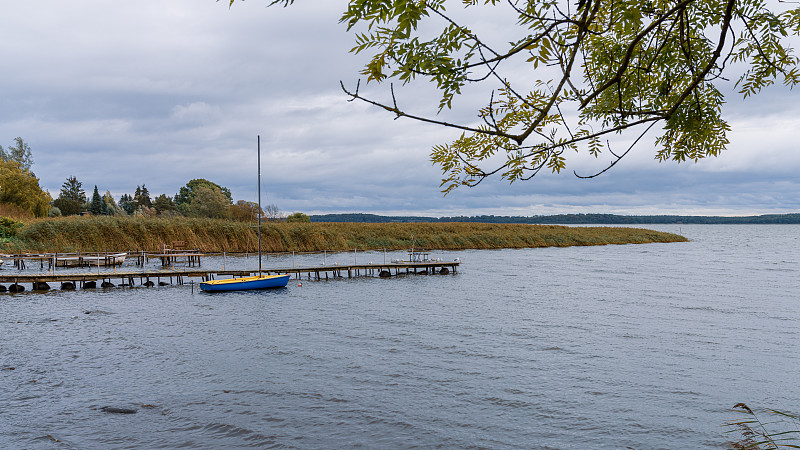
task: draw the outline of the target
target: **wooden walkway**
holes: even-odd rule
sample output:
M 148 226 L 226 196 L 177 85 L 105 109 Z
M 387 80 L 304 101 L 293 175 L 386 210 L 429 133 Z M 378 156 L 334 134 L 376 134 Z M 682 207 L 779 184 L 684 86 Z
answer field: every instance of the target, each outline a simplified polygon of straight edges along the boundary
M 188 279 L 198 278 L 202 281 L 219 278 L 244 277 L 256 274 L 258 270 L 203 270 L 199 268 L 178 269 L 113 271 L 57 273 L 55 270 L 48 273 L 31 274 L 4 272 L 0 271 L 0 293 L 6 289 L 3 283 L 12 285 L 7 290 L 16 291 L 24 290 L 23 284 L 31 284 L 33 290 L 47 290 L 53 287 L 47 283 L 61 283 L 61 289 L 68 289 L 97 287 L 97 282 L 102 281 L 101 287 L 124 286 L 135 286 L 138 279 L 138 285 L 145 286 L 175 284 L 184 285 Z M 408 274 L 455 274 L 461 262 L 457 260 L 450 262 L 438 261 L 403 263 L 336 265 L 288 268 L 273 268 L 261 270 L 266 274 L 292 274 L 298 279 L 325 280 L 345 277 L 349 278 L 365 276 L 392 277 Z M 114 284 L 114 280 L 119 280 L 119 284 Z
M 168 267 L 175 264 L 183 264 L 190 267 L 200 266 L 201 257 L 207 256 L 198 250 L 171 250 L 167 249 L 157 252 L 132 251 L 124 252 L 98 252 L 66 253 L 18 254 L 1 255 L 6 265 L 22 270 L 26 269 L 28 265 L 38 263 L 41 270 L 64 266 L 93 267 L 99 264 L 104 267 L 118 265 L 112 263 L 120 253 L 125 253 L 128 260 L 135 260 L 135 265 L 144 267 L 152 259 L 160 259 L 162 267 Z

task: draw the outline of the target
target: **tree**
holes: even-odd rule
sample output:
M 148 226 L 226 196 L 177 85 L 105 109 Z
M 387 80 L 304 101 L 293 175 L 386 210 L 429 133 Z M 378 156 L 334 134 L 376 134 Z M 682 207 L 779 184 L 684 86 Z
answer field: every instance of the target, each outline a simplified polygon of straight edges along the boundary
M 120 199 L 119 206 L 129 215 L 133 214 L 136 208 L 135 207 L 133 199 L 129 194 L 123 194 Z
M 152 208 L 152 201 L 148 190 L 144 184 L 141 187 L 137 186 L 133 199 L 134 209 L 144 206 L 145 207 Z
M 213 189 L 203 186 L 199 186 L 191 202 L 187 208 L 188 215 L 194 217 L 224 218 L 228 218 L 228 209 L 230 205 L 229 199 L 219 189 Z
M 281 210 L 279 209 L 277 205 L 273 204 L 269 204 L 263 208 L 263 213 L 267 219 L 272 220 L 276 220 L 281 218 L 283 214 Z
M 14 144 L 5 151 L 0 145 L 0 159 L 6 162 L 14 161 L 19 163 L 21 171 L 30 171 L 33 164 L 32 153 L 28 144 L 24 142 L 21 137 L 14 138 Z
M 165 194 L 162 194 L 155 198 L 153 202 L 153 206 L 156 210 L 158 214 L 161 214 L 173 211 L 175 207 L 173 200 Z
M 109 190 L 106 190 L 103 196 L 103 202 L 110 208 L 117 207 L 117 205 L 112 194 L 111 194 Z
M 149 207 L 143 205 L 138 207 L 137 207 L 133 214 L 135 216 L 151 217 L 155 217 L 157 214 L 157 210 L 156 212 L 155 208 Z
M 39 179 L 34 176 L 31 172 L 22 168 L 20 163 L 14 160 L 8 161 L 0 161 L 0 202 L 13 204 L 30 213 L 37 217 L 45 217 L 49 212 L 52 199 L 49 193 L 42 190 L 39 184 Z
M 229 207 L 229 217 L 232 219 L 242 221 L 253 221 L 257 220 L 258 214 L 258 203 L 242 200 L 238 200 L 235 204 Z
M 311 221 L 309 216 L 303 213 L 299 212 L 296 212 L 292 214 L 288 216 L 287 215 L 286 221 L 289 222 L 306 223 L 310 223 Z
M 89 211 L 94 215 L 101 215 L 105 214 L 106 210 L 103 200 L 99 193 L 97 186 L 95 185 L 91 201 L 90 202 L 90 206 Z
M 82 188 L 82 183 L 78 181 L 76 177 L 70 175 L 62 185 L 60 193 L 59 198 L 63 198 L 73 200 L 77 202 L 84 203 L 86 202 L 86 197 L 85 193 Z
M 221 186 L 215 183 L 205 179 L 191 179 L 185 186 L 180 188 L 179 192 L 175 197 L 176 206 L 189 205 L 197 194 L 202 186 L 203 187 L 213 190 L 217 190 L 223 194 L 227 199 L 229 205 L 233 204 L 232 197 L 229 189 Z
M 62 185 L 59 197 L 53 202 L 53 206 L 59 208 L 63 215 L 72 215 L 77 214 L 84 210 L 84 206 L 87 200 L 85 193 L 82 188 L 82 183 L 78 181 L 76 177 L 70 175 Z
M 349 30 L 358 30 L 352 52 L 372 54 L 362 73 L 370 83 L 395 79 L 406 85 L 420 79 L 431 81 L 440 91 L 439 112 L 452 108 L 465 86 L 485 90 L 486 102 L 477 112 L 478 121 L 460 123 L 409 111 L 401 105 L 391 84 L 384 101 L 363 95 L 359 85 L 341 88 L 352 98 L 380 107 L 394 115 L 462 131 L 458 140 L 432 148 L 431 159 L 443 172 L 442 186 L 445 194 L 458 186 L 475 186 L 488 177 L 496 175 L 511 182 L 531 179 L 543 169 L 558 173 L 566 168 L 567 151 L 581 151 L 596 157 L 607 151 L 611 162 L 583 178 L 597 176 L 615 165 L 650 132 L 658 160 L 691 161 L 718 155 L 727 147 L 729 126 L 720 113 L 725 100 L 720 88 L 732 78 L 739 93 L 748 98 L 777 81 L 792 87 L 799 82 L 798 59 L 790 43 L 800 32 L 800 7 L 797 2 L 752 0 L 642 0 L 462 1 L 465 10 L 451 14 L 445 10 L 446 0 L 410 1 L 350 0 L 341 20 Z M 507 14 L 508 23 L 516 21 L 516 27 L 505 27 L 503 41 L 496 44 L 470 27 L 487 15 L 483 12 Z M 294 0 L 274 0 L 269 3 L 287 6 Z
M 53 206 L 59 209 L 62 214 L 66 216 L 73 215 L 80 213 L 83 209 L 83 203 L 79 203 L 73 200 L 63 198 L 59 197 L 53 201 Z

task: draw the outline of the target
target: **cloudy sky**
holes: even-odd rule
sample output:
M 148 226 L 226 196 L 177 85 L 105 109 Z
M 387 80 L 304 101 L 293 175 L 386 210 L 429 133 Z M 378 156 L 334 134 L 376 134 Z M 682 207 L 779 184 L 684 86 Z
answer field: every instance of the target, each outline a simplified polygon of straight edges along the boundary
M 800 212 L 800 155 L 796 150 L 800 136 L 800 104 L 797 92 L 778 87 L 745 102 L 730 89 L 725 114 L 733 128 L 730 147 L 721 157 L 696 164 L 657 163 L 650 145 L 641 145 L 612 170 L 593 180 L 580 180 L 570 170 L 558 175 L 546 174 L 512 185 L 495 180 L 442 197 L 439 186 L 441 174 L 429 161 L 430 148 L 456 137 L 451 131 L 394 117 L 364 103 L 348 102 L 338 83 L 354 86 L 365 58 L 348 53 L 354 39 L 337 20 L 347 4 L 341 0 L 304 0 L 289 8 L 265 8 L 266 1 L 248 0 L 229 9 L 225 1 L 191 0 L 109 2 L 105 0 L 30 0 L 4 3 L 0 17 L 0 145 L 7 146 L 19 135 L 33 148 L 34 172 L 55 198 L 66 177 L 75 175 L 89 193 L 94 185 L 119 197 L 145 183 L 152 195 L 173 195 L 191 178 L 206 178 L 231 189 L 234 199 L 256 200 L 256 135 L 262 138 L 263 203 L 274 203 L 284 211 L 314 213 L 353 212 L 442 216 L 490 214 L 525 215 L 582 212 L 634 214 L 750 214 Z M 400 90 L 404 108 L 429 113 L 438 101 L 424 85 Z M 468 120 L 476 114 L 468 98 L 459 102 L 449 116 Z M 609 161 L 579 159 L 572 168 L 588 175 Z M 386 86 L 371 86 L 370 93 L 386 99 Z

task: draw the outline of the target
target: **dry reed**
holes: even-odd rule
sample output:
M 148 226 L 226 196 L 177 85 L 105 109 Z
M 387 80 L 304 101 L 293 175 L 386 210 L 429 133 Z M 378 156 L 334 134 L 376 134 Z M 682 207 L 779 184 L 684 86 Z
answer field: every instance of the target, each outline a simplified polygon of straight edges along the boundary
M 350 250 L 403 249 L 412 246 L 430 249 L 483 249 L 643 243 L 687 241 L 683 236 L 644 229 L 615 227 L 571 227 L 548 225 L 490 224 L 476 223 L 395 223 L 381 224 L 359 223 L 299 223 L 271 222 L 262 224 L 262 250 L 269 252 L 305 252 Z M 185 218 L 109 217 L 70 217 L 30 221 L 6 247 L 6 251 L 21 252 L 35 252 L 156 251 L 174 241 L 184 241 L 187 247 L 207 252 L 252 252 L 257 250 L 257 231 L 252 223 L 213 219 Z

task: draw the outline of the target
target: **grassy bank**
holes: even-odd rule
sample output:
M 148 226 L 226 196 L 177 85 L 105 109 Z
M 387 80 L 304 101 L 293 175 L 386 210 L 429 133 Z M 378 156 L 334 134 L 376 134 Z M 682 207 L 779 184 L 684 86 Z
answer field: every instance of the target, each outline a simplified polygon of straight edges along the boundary
M 347 250 L 357 248 L 362 250 L 377 249 L 403 249 L 411 246 L 414 237 L 414 246 L 430 249 L 482 249 L 642 243 L 687 241 L 683 236 L 643 229 L 610 227 L 570 227 L 546 225 L 487 224 L 475 223 L 265 223 L 262 227 L 262 250 L 269 252 L 297 251 L 302 252 Z M 196 248 L 206 252 L 254 252 L 257 248 L 257 234 L 254 224 L 223 220 L 187 218 L 74 217 L 30 221 L 4 249 L 8 252 L 71 252 L 156 250 L 173 241 L 185 241 L 188 248 Z

